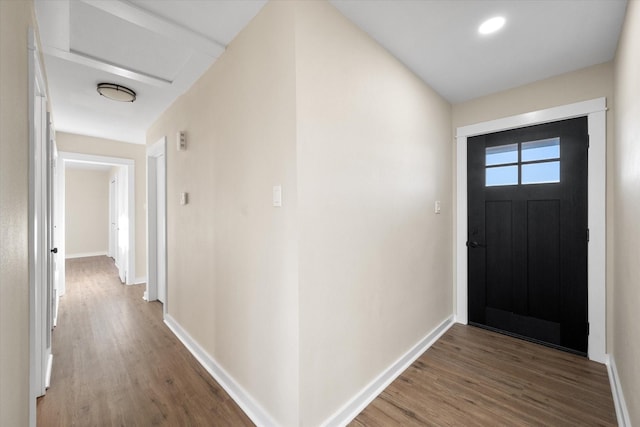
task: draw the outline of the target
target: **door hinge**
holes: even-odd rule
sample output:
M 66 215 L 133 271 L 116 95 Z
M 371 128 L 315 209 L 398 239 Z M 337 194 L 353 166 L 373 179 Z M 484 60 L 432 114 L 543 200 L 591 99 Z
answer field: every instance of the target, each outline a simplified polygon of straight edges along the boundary
M 591 241 L 590 240 L 590 231 L 591 230 L 587 229 L 587 242 Z
M 587 335 L 590 335 L 590 323 L 587 322 Z
M 587 147 L 590 148 L 590 136 L 591 135 L 587 134 Z

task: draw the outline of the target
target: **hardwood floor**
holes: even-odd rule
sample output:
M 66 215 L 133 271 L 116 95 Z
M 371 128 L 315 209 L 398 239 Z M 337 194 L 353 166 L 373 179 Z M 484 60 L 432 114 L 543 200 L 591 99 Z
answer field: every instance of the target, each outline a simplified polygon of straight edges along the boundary
M 67 260 L 66 275 L 67 293 L 60 301 L 58 325 L 53 334 L 53 349 L 54 359 L 51 387 L 37 403 L 37 422 L 39 427 L 50 426 L 253 426 L 248 418 L 162 322 L 162 305 L 156 302 L 148 303 L 143 300 L 144 285 L 127 286 L 120 284 L 113 262 L 107 256 Z
M 107 256 L 67 260 L 67 293 L 61 300 L 58 325 L 53 334 L 54 361 L 51 387 L 37 403 L 38 426 L 252 426 L 251 421 L 198 363 L 163 323 L 161 304 L 143 302 L 144 285 L 126 286 L 120 284 L 113 262 Z M 564 426 L 614 426 L 616 421 L 606 368 L 580 357 L 473 327 L 455 325 L 377 398 L 351 423 L 351 427 L 370 426 L 521 426 L 527 425 Z
M 611 391 L 605 366 L 574 355 L 470 326 L 454 325 L 449 331 L 373 401 L 350 425 L 354 427 L 363 426 L 612 426 L 617 425 Z

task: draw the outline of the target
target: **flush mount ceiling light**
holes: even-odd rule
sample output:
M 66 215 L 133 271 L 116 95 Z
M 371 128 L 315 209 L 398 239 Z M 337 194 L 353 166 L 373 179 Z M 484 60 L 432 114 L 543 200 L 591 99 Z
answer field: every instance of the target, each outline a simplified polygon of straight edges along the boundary
M 489 19 L 483 22 L 478 28 L 478 32 L 483 35 L 490 34 L 496 32 L 501 29 L 504 25 L 506 21 L 504 17 L 498 16 Z
M 134 102 L 136 99 L 136 93 L 132 90 L 126 87 L 119 85 L 111 83 L 101 83 L 97 85 L 97 92 L 101 95 L 107 98 L 115 101 L 126 102 Z

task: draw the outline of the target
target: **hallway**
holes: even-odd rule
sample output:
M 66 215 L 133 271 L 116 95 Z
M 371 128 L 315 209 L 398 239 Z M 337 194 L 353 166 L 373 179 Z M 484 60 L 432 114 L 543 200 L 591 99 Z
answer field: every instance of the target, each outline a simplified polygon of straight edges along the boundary
M 112 259 L 103 256 L 67 260 L 67 293 L 61 301 L 58 325 L 53 335 L 54 362 L 51 387 L 45 397 L 38 399 L 38 426 L 141 426 L 156 425 L 179 426 L 249 426 L 254 425 L 162 322 L 162 306 L 158 303 L 146 303 L 142 298 L 144 285 L 124 286 L 120 283 Z M 605 366 L 589 361 L 584 358 L 473 327 L 455 325 L 397 379 L 352 422 L 351 426 L 440 425 L 617 425 Z
M 53 352 L 54 358 L 51 387 L 37 403 L 37 423 L 38 427 L 53 426 L 144 426 L 155 425 L 188 426 L 253 426 L 251 422 L 239 408 L 162 322 L 162 304 L 143 301 L 144 285 L 124 286 L 119 282 L 116 268 L 110 258 L 102 256 L 67 260 L 66 270 L 67 292 L 61 300 L 57 327 L 53 333 Z

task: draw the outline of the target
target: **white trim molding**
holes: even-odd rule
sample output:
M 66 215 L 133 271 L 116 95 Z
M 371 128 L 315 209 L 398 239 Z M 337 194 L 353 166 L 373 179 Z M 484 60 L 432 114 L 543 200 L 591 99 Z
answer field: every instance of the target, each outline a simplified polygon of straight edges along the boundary
M 599 98 L 590 100 L 517 115 L 457 128 L 456 139 L 457 148 L 456 165 L 456 198 L 457 202 L 456 221 L 455 259 L 456 285 L 455 318 L 458 323 L 466 324 L 468 320 L 468 303 L 467 282 L 468 266 L 466 242 L 467 238 L 467 138 L 473 136 L 573 118 L 587 116 L 590 141 L 588 161 L 588 225 L 590 232 L 590 239 L 588 249 L 588 319 L 590 330 L 588 341 L 588 357 L 592 360 L 606 364 L 606 218 L 606 98 Z
M 128 238 L 129 244 L 127 260 L 126 285 L 134 284 L 136 259 L 136 245 L 135 232 L 136 216 L 135 193 L 135 161 L 132 159 L 80 153 L 59 151 L 58 157 L 62 163 L 64 171 L 65 167 L 66 162 L 78 162 L 120 166 L 126 167 L 127 176 L 128 208 Z M 63 255 L 66 249 L 61 245 Z M 64 178 L 62 179 L 62 185 L 64 185 Z M 64 177 L 64 172 L 62 172 L 62 176 Z
M 29 335 L 29 426 L 36 427 L 36 398 L 45 394 L 46 385 L 49 381 L 51 360 L 50 331 L 47 324 L 47 306 L 48 266 L 47 261 L 49 253 L 47 230 L 49 219 L 47 213 L 46 189 L 50 165 L 46 164 L 46 146 L 48 142 L 46 137 L 47 89 L 34 29 L 30 27 L 28 31 L 27 49 L 28 73 L 28 169 L 27 173 L 28 183 L 28 239 Z
M 631 427 L 631 421 L 621 385 L 619 376 L 613 355 L 607 355 L 607 369 L 613 397 L 617 420 L 620 427 Z
M 277 426 L 277 423 L 266 410 L 259 405 L 254 399 L 220 364 L 211 356 L 183 329 L 179 323 L 168 314 L 166 314 L 164 322 L 198 361 L 216 381 L 230 396 L 240 407 L 251 420 L 258 426 Z
M 141 276 L 143 277 L 139 277 L 135 278 L 132 284 L 137 285 L 142 284 L 146 284 L 147 282 L 147 277 L 145 276 Z M 146 290 L 145 293 L 146 295 Z
M 83 258 L 85 257 L 106 256 L 107 256 L 107 252 L 105 251 L 99 251 L 97 252 L 78 253 L 76 254 L 65 254 L 65 259 Z
M 146 179 L 147 207 L 146 211 L 147 219 L 147 284 L 143 299 L 147 301 L 156 301 L 159 294 L 158 283 L 159 272 L 164 274 L 164 287 L 163 316 L 168 312 L 167 254 L 167 238 L 166 221 L 167 213 L 166 194 L 167 184 L 166 175 L 167 155 L 166 151 L 167 139 L 165 135 L 155 143 L 147 147 L 146 154 Z M 163 182 L 158 181 L 158 160 L 161 156 L 163 160 L 165 174 Z M 157 205 L 163 201 L 159 201 L 158 193 L 159 189 L 164 192 L 164 202 L 162 206 Z M 164 259 L 164 265 L 158 265 L 159 251 L 165 251 L 160 259 Z M 158 233 L 158 221 L 164 224 L 163 233 Z
M 403 355 L 383 371 L 336 412 L 327 419 L 320 425 L 323 427 L 338 426 L 342 426 L 346 425 L 350 422 L 361 412 L 387 387 L 396 379 L 443 335 L 454 323 L 454 317 L 450 316 L 417 343 Z

